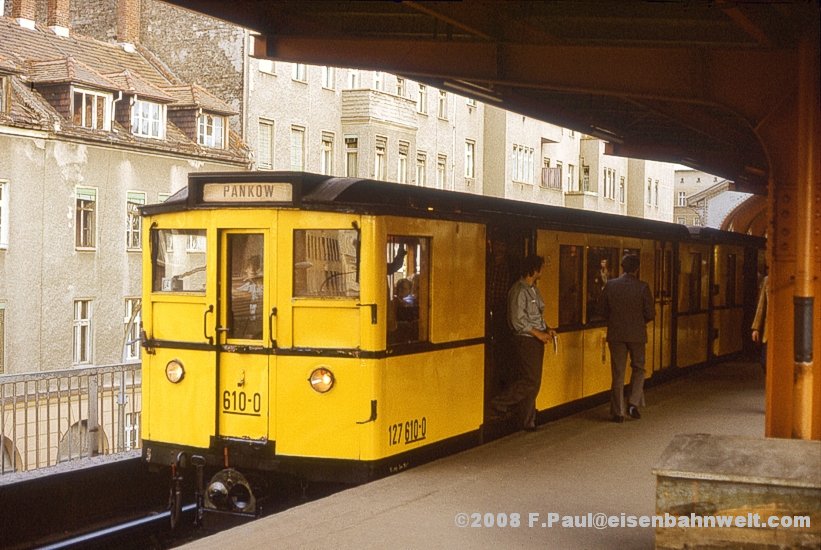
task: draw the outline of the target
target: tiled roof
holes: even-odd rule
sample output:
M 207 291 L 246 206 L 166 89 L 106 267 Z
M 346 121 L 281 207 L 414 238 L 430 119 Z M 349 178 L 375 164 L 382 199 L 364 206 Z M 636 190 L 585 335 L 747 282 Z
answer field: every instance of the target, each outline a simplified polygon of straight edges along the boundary
M 225 103 L 220 100 L 198 85 L 189 85 L 165 87 L 164 91 L 168 93 L 174 97 L 175 103 L 169 106 L 173 109 L 190 108 L 197 108 L 226 115 L 234 115 L 238 113 Z
M 161 102 L 173 102 L 174 98 L 141 78 L 130 70 L 126 69 L 121 72 L 102 75 L 115 83 L 120 90 L 142 97 L 152 99 Z
M 229 130 L 228 149 L 217 149 L 200 146 L 170 121 L 166 122 L 166 138 L 162 140 L 140 138 L 115 122 L 112 131 L 84 128 L 63 117 L 31 84 L 64 84 L 73 83 L 107 91 L 128 93 L 169 104 L 169 108 L 198 108 L 226 115 L 237 114 L 232 108 L 197 85 L 181 86 L 179 81 L 151 52 L 140 46 L 129 52 L 119 45 L 106 43 L 77 35 L 62 37 L 39 25 L 32 29 L 23 28 L 9 17 L 0 17 L 0 74 L 11 74 L 11 98 L 9 111 L 0 114 L 0 124 L 51 132 L 65 138 L 97 141 L 139 149 L 190 155 L 199 158 L 247 164 L 249 156 L 248 147 L 235 132 Z
M 70 56 L 60 59 L 45 61 L 29 61 L 28 79 L 32 82 L 39 84 L 49 84 L 68 83 L 79 84 L 109 91 L 116 91 L 120 88 L 116 83 L 104 77 L 83 63 Z

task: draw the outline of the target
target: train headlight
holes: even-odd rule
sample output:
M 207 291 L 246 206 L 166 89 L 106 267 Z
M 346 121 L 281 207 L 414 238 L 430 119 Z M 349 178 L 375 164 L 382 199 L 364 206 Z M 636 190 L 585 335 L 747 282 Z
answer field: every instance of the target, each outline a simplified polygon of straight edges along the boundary
M 328 369 L 323 367 L 319 367 L 312 372 L 308 380 L 314 390 L 320 393 L 326 393 L 333 387 L 335 380 L 333 373 Z
M 177 359 L 173 359 L 167 363 L 165 371 L 168 380 L 173 383 L 179 383 L 183 379 L 185 372 L 184 368 L 181 362 Z

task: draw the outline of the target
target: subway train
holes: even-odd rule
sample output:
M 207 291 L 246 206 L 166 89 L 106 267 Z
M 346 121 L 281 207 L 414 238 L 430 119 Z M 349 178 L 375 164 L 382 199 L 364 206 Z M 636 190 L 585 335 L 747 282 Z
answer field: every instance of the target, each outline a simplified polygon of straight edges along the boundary
M 255 481 L 277 471 L 304 479 L 355 483 L 398 472 L 421 462 L 509 433 L 515 426 L 486 419 L 489 400 L 511 382 L 504 298 L 520 259 L 535 252 L 546 259 L 538 285 L 546 303 L 545 320 L 559 336 L 545 349 L 541 390 L 536 401 L 540 421 L 606 401 L 610 384 L 609 352 L 597 303 L 604 279 L 618 276 L 620 259 L 627 252 L 640 256 L 640 277 L 650 284 L 655 299 L 656 318 L 648 326 L 647 377 L 656 379 L 745 352 L 764 244 L 759 238 L 707 229 L 692 232 L 682 225 L 369 180 L 293 172 L 191 173 L 187 186 L 161 204 L 143 206 L 142 393 L 142 454 L 149 467 L 171 472 L 178 507 L 184 479 L 192 479 L 201 509 L 248 516 L 257 512 Z

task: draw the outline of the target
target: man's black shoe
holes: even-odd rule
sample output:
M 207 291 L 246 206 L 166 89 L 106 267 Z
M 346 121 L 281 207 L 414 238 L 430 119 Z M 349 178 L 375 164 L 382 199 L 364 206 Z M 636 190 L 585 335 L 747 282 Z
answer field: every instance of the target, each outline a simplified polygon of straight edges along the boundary
M 628 408 L 628 415 L 634 419 L 640 419 L 641 415 L 638 409 L 635 405 L 630 405 Z
M 623 423 L 624 421 L 624 416 L 618 415 L 614 415 L 613 417 L 612 415 L 611 421 L 615 423 Z

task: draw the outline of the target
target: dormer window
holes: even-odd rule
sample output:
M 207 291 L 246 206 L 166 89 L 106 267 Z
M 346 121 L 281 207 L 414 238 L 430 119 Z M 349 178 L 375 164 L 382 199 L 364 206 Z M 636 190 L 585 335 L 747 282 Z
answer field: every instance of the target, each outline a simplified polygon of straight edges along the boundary
M 111 127 L 110 116 L 111 109 L 112 95 L 108 93 L 99 92 L 77 88 L 73 88 L 72 117 L 75 124 L 86 128 L 104 130 L 108 131 Z
M 165 137 L 165 132 L 166 106 L 158 103 L 142 100 L 137 100 L 132 107 L 131 128 L 132 134 L 138 136 L 161 139 Z
M 197 140 L 200 145 L 213 148 L 224 149 L 226 140 L 225 137 L 226 128 L 224 116 L 203 113 L 198 116 L 198 125 Z

